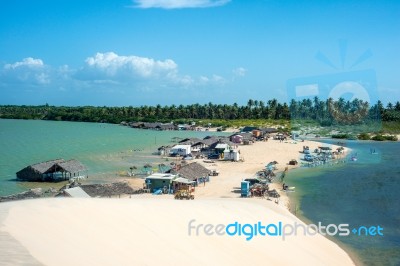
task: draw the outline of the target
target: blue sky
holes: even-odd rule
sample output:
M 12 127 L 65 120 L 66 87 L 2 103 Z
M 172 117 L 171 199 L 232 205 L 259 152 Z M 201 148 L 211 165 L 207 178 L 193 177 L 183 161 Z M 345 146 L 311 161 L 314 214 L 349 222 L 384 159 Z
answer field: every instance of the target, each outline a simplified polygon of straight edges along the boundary
M 207 103 L 234 103 L 245 104 L 249 98 L 267 101 L 273 97 L 283 102 L 297 97 L 288 86 L 298 79 L 319 84 L 321 90 L 331 90 L 323 85 L 333 75 L 340 78 L 335 81 L 351 93 L 354 82 L 358 82 L 370 93 L 379 97 L 384 103 L 400 100 L 400 80 L 398 72 L 400 67 L 400 1 L 298 1 L 182 0 L 150 0 L 76 1 L 72 0 L 44 1 L 13 0 L 3 1 L 0 13 L 0 104 L 102 105 L 106 106 Z M 349 72 L 371 70 L 376 74 L 363 80 L 349 79 Z M 317 77 L 315 83 L 308 77 Z M 320 93 L 321 98 L 328 94 Z

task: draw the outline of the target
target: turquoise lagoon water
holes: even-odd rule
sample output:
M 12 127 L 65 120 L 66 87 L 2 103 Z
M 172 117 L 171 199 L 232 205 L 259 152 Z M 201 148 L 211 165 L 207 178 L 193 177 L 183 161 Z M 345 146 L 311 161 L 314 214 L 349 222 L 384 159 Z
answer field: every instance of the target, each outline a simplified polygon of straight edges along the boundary
M 58 186 L 53 184 L 17 182 L 15 173 L 26 166 L 35 163 L 58 158 L 70 159 L 74 158 L 82 162 L 88 169 L 89 178 L 87 182 L 104 182 L 119 178 L 120 173 L 129 171 L 130 166 L 135 166 L 140 169 L 144 164 L 149 163 L 155 166 L 162 161 L 159 156 L 153 154 L 159 146 L 172 144 L 172 138 L 197 137 L 201 138 L 216 133 L 208 132 L 176 131 L 163 131 L 141 130 L 110 124 L 25 120 L 0 120 L 0 195 L 6 195 L 23 191 L 32 187 L 39 187 Z M 220 131 L 217 135 L 226 135 Z
M 361 226 L 379 226 L 383 227 L 384 236 L 357 236 L 352 234 L 345 237 L 337 237 L 333 240 L 354 255 L 357 262 L 364 265 L 400 265 L 400 143 L 386 142 L 385 143 L 348 141 L 345 145 L 352 149 L 359 159 L 355 162 L 348 161 L 344 164 L 333 166 L 297 169 L 289 173 L 286 180 L 290 186 L 296 186 L 296 193 L 290 193 L 292 211 L 309 223 L 316 223 L 320 222 L 324 225 L 346 223 L 350 225 L 351 229 Z M 379 154 L 371 154 L 371 149 L 375 151 Z M 332 144 L 335 141 L 327 141 Z

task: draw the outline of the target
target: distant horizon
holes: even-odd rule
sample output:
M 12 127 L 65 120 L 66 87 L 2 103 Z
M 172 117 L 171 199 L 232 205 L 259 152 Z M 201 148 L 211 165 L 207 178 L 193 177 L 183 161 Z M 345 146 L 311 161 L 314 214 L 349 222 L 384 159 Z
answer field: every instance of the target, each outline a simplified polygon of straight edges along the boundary
M 111 108 L 115 107 L 118 108 L 129 107 L 138 108 L 146 106 L 151 107 L 157 107 L 158 105 L 162 107 L 168 107 L 175 106 L 177 107 L 181 105 L 184 106 L 189 106 L 196 105 L 203 106 L 211 104 L 214 105 L 222 105 L 232 106 L 236 104 L 240 107 L 244 107 L 248 106 L 248 101 L 251 100 L 260 102 L 260 100 L 254 99 L 249 99 L 242 104 L 237 103 L 239 102 L 225 103 L 215 103 L 211 101 L 204 103 L 195 102 L 191 103 L 181 104 L 165 104 L 163 105 L 158 103 L 154 104 L 144 105 L 145 104 L 139 105 L 55 105 L 50 103 L 36 104 L 0 104 L 0 106 L 16 106 L 20 107 L 25 106 L 39 107 L 39 106 L 60 107 L 104 107 Z M 390 101 L 386 104 L 380 101 L 385 109 L 390 102 L 394 106 L 398 101 L 400 104 L 400 100 L 396 100 L 394 101 Z M 291 101 L 294 100 L 297 102 L 301 102 L 301 100 L 291 99 L 287 102 L 281 102 L 277 101 L 277 103 L 282 104 L 287 104 L 289 107 Z M 369 102 L 367 103 L 371 106 L 376 105 L 380 100 L 373 103 Z M 269 101 L 278 99 L 270 99 L 266 101 L 261 101 L 267 106 L 268 102 Z M 329 99 L 324 99 L 318 98 L 322 101 L 326 101 Z M 307 99 L 313 101 L 312 97 Z M 352 102 L 352 100 L 344 100 L 347 101 Z M 338 100 L 333 99 L 336 101 Z

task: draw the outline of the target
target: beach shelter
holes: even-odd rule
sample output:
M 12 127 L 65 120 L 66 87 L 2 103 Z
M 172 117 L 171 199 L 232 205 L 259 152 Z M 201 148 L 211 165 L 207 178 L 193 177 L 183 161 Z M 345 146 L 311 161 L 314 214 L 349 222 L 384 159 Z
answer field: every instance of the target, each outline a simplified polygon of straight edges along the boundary
M 68 197 L 79 198 L 90 198 L 90 197 L 82 188 L 78 186 L 78 187 L 69 188 L 64 190 L 64 195 Z
M 161 173 L 155 173 L 153 174 L 148 176 L 145 180 L 145 182 L 148 188 L 153 191 L 156 190 L 165 188 L 165 187 L 169 189 L 172 181 L 173 180 L 177 177 L 177 175 Z

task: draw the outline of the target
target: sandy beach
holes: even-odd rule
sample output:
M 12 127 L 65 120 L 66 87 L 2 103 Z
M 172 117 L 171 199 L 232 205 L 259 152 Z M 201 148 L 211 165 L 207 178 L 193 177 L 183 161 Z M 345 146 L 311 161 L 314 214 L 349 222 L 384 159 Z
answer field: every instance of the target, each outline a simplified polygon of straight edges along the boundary
M 19 251 L 12 254 L 6 249 L 0 249 L 0 265 L 161 265 L 242 265 L 246 264 L 259 265 L 352 265 L 352 262 L 345 252 L 332 242 L 319 235 L 289 237 L 283 241 L 280 237 L 254 237 L 250 242 L 239 236 L 213 236 L 188 234 L 188 222 L 194 218 L 196 223 L 225 224 L 235 221 L 243 222 L 260 221 L 291 223 L 299 220 L 279 206 L 266 206 L 253 200 L 229 199 L 203 199 L 192 201 L 178 201 L 170 199 L 68 199 L 57 199 L 31 200 L 0 204 L 1 218 L 0 222 L 1 242 L 3 246 L 19 246 Z
M 291 159 L 299 159 L 299 152 L 305 144 L 313 150 L 322 144 L 316 142 L 308 141 L 296 143 L 292 141 L 282 142 L 271 140 L 267 142 L 257 142 L 253 145 L 239 146 L 244 162 L 217 162 L 209 164 L 199 161 L 208 168 L 218 170 L 220 175 L 211 177 L 211 181 L 196 188 L 194 201 L 175 201 L 172 195 L 155 196 L 150 194 L 144 194 L 118 199 L 75 199 L 67 198 L 18 201 L 0 204 L 0 244 L 5 248 L 0 249 L 0 265 L 195 265 L 240 265 L 247 264 L 260 265 L 264 264 L 277 265 L 354 265 L 348 255 L 334 243 L 320 235 L 306 236 L 302 234 L 284 239 L 278 236 L 259 236 L 247 241 L 244 236 L 209 236 L 202 234 L 190 236 L 188 230 L 190 221 L 194 219 L 194 224 L 228 224 L 236 221 L 240 223 L 255 223 L 259 221 L 269 223 L 304 224 L 287 210 L 288 201 L 284 192 L 280 192 L 282 196 L 278 204 L 274 202 L 257 198 L 242 199 L 238 191 L 241 179 L 253 176 L 255 172 L 264 168 L 267 163 L 274 160 L 278 161 L 278 171 L 283 170 Z M 131 186 L 142 186 L 143 179 L 130 179 Z M 279 192 L 281 184 L 272 184 Z
M 257 171 L 264 169 L 268 162 L 277 161 L 275 182 L 270 185 L 270 189 L 275 189 L 280 193 L 281 197 L 278 204 L 284 208 L 289 208 L 289 201 L 286 193 L 282 189 L 282 185 L 276 181 L 279 179 L 280 173 L 284 171 L 287 166 L 289 170 L 299 167 L 304 154 L 298 152 L 303 150 L 303 146 L 308 146 L 312 151 L 320 146 L 328 146 L 319 142 L 306 140 L 302 142 L 290 140 L 282 142 L 270 139 L 264 142 L 256 142 L 250 145 L 238 145 L 243 162 L 215 161 L 212 163 L 206 163 L 201 159 L 193 161 L 201 164 L 211 170 L 215 170 L 219 171 L 219 176 L 210 176 L 211 180 L 204 187 L 201 183 L 196 189 L 195 194 L 196 199 L 211 198 L 240 198 L 240 184 L 243 179 L 251 177 L 255 175 Z M 134 187 L 143 187 L 144 179 L 129 179 L 128 181 Z M 288 161 L 295 159 L 300 163 L 296 166 L 288 165 Z M 146 195 L 139 195 L 134 197 L 154 197 L 148 194 Z M 335 145 L 329 145 L 334 150 L 340 146 Z M 172 194 L 164 196 L 173 198 Z M 346 148 L 344 152 L 348 152 Z

